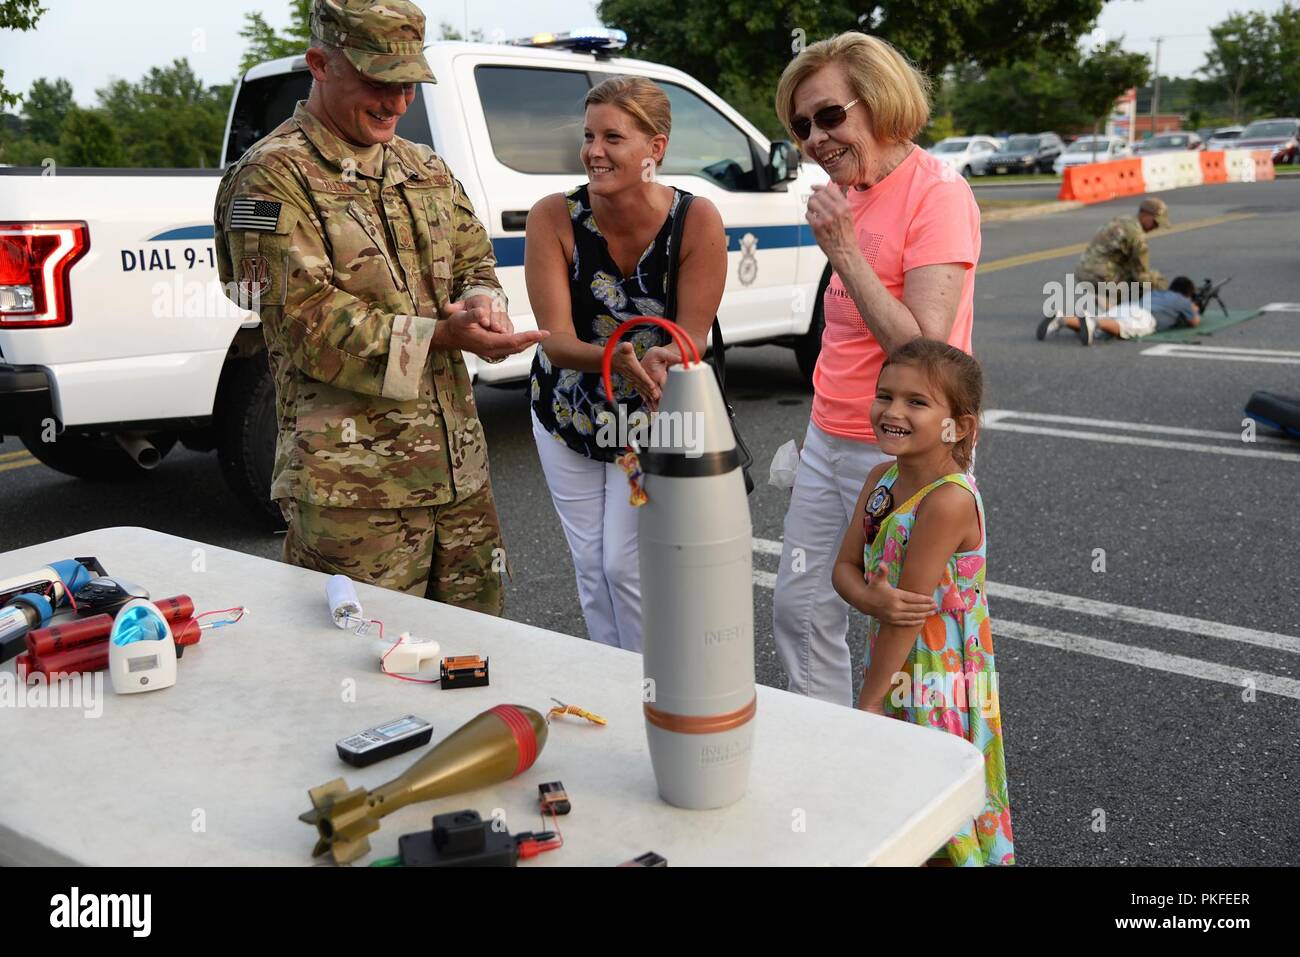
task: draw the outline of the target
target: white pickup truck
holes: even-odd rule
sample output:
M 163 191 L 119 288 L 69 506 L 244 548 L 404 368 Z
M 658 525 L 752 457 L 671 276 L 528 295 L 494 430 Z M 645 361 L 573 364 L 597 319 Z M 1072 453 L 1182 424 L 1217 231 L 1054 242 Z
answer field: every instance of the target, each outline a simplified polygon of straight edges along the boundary
M 212 212 L 220 170 L 120 170 L 0 168 L 0 436 L 17 435 L 37 459 L 65 473 L 87 478 L 127 475 L 154 467 L 177 441 L 194 450 L 216 452 L 231 487 L 248 506 L 274 523 L 280 515 L 268 498 L 275 432 L 274 396 L 257 315 L 240 311 L 222 295 L 215 268 Z M 671 99 L 674 127 L 660 180 L 712 199 L 721 212 L 729 240 L 728 277 L 719 316 L 728 345 L 775 342 L 791 346 L 804 375 L 811 376 L 821 342 L 821 293 L 829 277 L 827 263 L 803 218 L 810 186 L 827 178 L 785 142 L 771 143 L 736 111 L 692 77 L 664 65 L 610 56 L 618 39 L 543 38 L 533 45 L 439 42 L 425 51 L 439 83 L 422 86 L 397 128 L 399 135 L 431 146 L 451 165 L 490 234 L 516 329 L 535 329 L 523 277 L 525 213 L 541 196 L 575 186 L 585 178 L 579 158 L 583 99 L 590 86 L 613 74 L 643 75 L 661 84 Z M 235 91 L 226 131 L 225 165 L 291 115 L 295 102 L 306 97 L 311 79 L 302 57 L 290 57 L 258 65 L 245 74 Z M 492 366 L 465 356 L 479 383 L 526 379 L 532 352 Z

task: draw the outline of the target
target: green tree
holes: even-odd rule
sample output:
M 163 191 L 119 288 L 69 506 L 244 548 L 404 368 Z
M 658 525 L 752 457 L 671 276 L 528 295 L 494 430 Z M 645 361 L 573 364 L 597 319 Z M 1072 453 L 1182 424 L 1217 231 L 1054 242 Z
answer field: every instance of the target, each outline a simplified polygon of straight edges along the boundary
M 930 122 L 919 138 L 921 145 L 928 147 L 949 137 L 958 135 L 952 114 L 948 112 L 938 114 L 932 114 Z
M 261 12 L 245 13 L 245 24 L 238 33 L 248 44 L 240 64 L 241 73 L 262 62 L 302 53 L 308 48 L 310 41 L 310 13 L 312 0 L 290 0 L 290 24 L 283 33 L 278 33 L 266 21 Z
M 123 165 L 125 157 L 120 138 L 107 114 L 101 110 L 87 110 L 73 106 L 64 119 L 57 157 L 62 165 L 82 167 L 111 167 Z
M 465 35 L 449 22 L 444 20 L 439 23 L 439 34 L 438 39 L 444 41 L 461 41 L 466 39 Z M 468 39 L 472 42 L 485 42 L 485 36 L 481 29 L 475 28 L 470 31 Z
M 1076 62 L 1046 51 L 1041 51 L 1032 57 L 983 71 L 970 64 L 958 71 L 954 80 L 953 111 L 956 125 L 968 134 L 1057 131 L 1079 127 L 1093 119 L 1080 105 L 1074 89 Z
M 25 134 L 37 140 L 57 142 L 64 117 L 74 105 L 72 85 L 65 79 L 59 78 L 51 82 L 42 78 L 36 80 L 24 98 L 23 106 L 24 128 Z
M 34 28 L 37 21 L 46 9 L 39 6 L 39 0 L 0 0 L 0 30 L 12 30 L 27 31 Z M 16 105 L 19 100 L 19 96 L 6 89 L 3 82 L 4 72 L 0 69 L 0 108 Z
M 1102 7 L 1102 0 L 883 0 L 866 6 L 846 0 L 787 0 L 781 3 L 744 3 L 734 0 L 720 4 L 704 4 L 691 0 L 601 0 L 597 11 L 604 24 L 625 30 L 629 34 L 628 54 L 676 66 L 710 86 L 771 136 L 784 136 L 771 102 L 781 71 L 801 46 L 847 30 L 859 30 L 881 36 L 895 44 L 929 75 L 935 78 L 951 65 L 972 62 L 987 66 L 1001 64 L 1041 51 L 1069 51 L 1078 35 L 1091 26 Z
M 1128 89 L 1145 83 L 1150 74 L 1150 60 L 1145 54 L 1127 53 L 1121 49 L 1122 38 L 1104 43 L 1081 59 L 1070 71 L 1073 75 L 1072 89 L 1081 111 L 1092 119 L 1094 136 L 1099 133 L 1102 120 L 1112 112 L 1116 99 Z
M 1251 104 L 1259 101 L 1264 94 L 1273 70 L 1274 42 L 1272 22 L 1260 12 L 1247 14 L 1233 14 L 1211 29 L 1211 47 L 1207 52 L 1205 65 L 1201 70 L 1207 81 L 1222 90 L 1234 123 L 1240 122 Z
M 1271 18 L 1273 48 L 1274 52 L 1270 80 L 1257 101 L 1275 115 L 1295 115 L 1300 112 L 1300 9 L 1287 1 Z
M 204 86 L 186 59 L 177 59 L 165 67 L 153 67 L 135 84 L 116 79 L 98 92 L 99 102 L 122 138 L 127 165 L 139 167 L 184 168 L 219 166 L 224 128 L 231 90 L 228 85 Z

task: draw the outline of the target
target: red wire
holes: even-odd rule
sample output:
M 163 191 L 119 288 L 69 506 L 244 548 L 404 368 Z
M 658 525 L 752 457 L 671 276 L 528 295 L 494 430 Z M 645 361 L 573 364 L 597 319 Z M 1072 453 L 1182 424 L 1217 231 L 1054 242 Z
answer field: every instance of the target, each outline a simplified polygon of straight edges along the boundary
M 194 616 L 195 620 L 212 615 L 224 613 L 239 612 L 237 616 L 230 621 L 233 623 L 239 621 L 243 616 L 246 610 L 242 605 L 230 608 L 210 611 Z
M 681 351 L 683 364 L 688 367 L 692 361 L 699 363 L 701 359 L 694 343 L 675 322 L 658 317 L 640 316 L 625 321 L 617 327 L 604 348 L 602 364 L 602 380 L 605 387 L 607 399 L 612 406 L 615 400 L 612 386 L 611 371 L 613 353 L 621 338 L 628 329 L 638 326 L 649 324 L 658 326 L 666 330 Z
M 401 638 L 400 635 L 398 639 L 381 658 L 381 671 L 388 676 L 396 679 L 418 683 L 438 683 L 441 679 L 420 679 L 394 673 L 387 670 L 385 663 L 388 656 L 394 650 L 401 644 Z M 369 620 L 378 625 L 380 629 L 380 641 L 384 640 L 383 633 L 383 624 L 380 620 Z
M 77 611 L 77 604 L 73 595 L 72 591 L 63 580 L 56 570 L 55 575 L 62 587 L 74 612 Z
M 533 840 L 525 841 L 521 846 L 521 856 L 527 859 L 548 851 L 559 849 L 564 843 L 563 836 L 558 824 L 558 820 L 554 808 L 549 808 L 552 818 L 552 826 L 557 838 L 544 842 Z M 542 815 L 542 824 L 544 830 L 547 826 L 545 820 L 545 811 Z
M 558 817 L 555 811 L 554 807 L 550 808 L 552 819 L 552 825 L 557 835 L 558 843 L 550 842 L 544 847 L 544 850 L 556 849 L 562 846 L 564 842 L 562 833 L 558 824 Z

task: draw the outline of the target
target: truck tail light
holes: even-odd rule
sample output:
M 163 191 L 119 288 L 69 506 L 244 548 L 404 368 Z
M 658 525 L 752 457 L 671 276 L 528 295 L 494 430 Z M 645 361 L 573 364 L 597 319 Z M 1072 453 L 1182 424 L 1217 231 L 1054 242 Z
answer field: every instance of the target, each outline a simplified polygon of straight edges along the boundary
M 43 328 L 69 325 L 73 319 L 68 277 L 69 270 L 89 249 L 89 232 L 86 222 L 0 222 L 0 328 Z

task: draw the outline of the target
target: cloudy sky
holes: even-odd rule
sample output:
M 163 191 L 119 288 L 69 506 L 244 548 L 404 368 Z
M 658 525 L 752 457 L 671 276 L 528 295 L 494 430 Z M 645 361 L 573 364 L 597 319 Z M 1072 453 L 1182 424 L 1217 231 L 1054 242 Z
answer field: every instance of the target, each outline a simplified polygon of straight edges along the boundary
M 24 92 L 35 78 L 61 76 L 72 82 L 78 103 L 93 105 L 96 90 L 114 76 L 135 80 L 150 66 L 165 64 L 178 57 L 186 57 L 208 83 L 226 82 L 236 74 L 244 43 L 238 34 L 246 12 L 261 11 L 271 24 L 281 28 L 288 23 L 288 0 L 42 0 L 47 10 L 33 32 L 0 31 L 0 62 L 7 88 Z M 1153 54 L 1157 35 L 1167 36 L 1161 50 L 1162 75 L 1188 76 L 1202 65 L 1209 39 L 1208 30 L 1232 9 L 1275 11 L 1284 0 L 1109 0 L 1097 25 L 1106 39 L 1123 36 L 1126 48 Z M 418 0 L 433 29 L 444 19 L 460 29 L 482 29 L 487 38 L 507 39 L 542 31 L 598 24 L 592 0 Z

